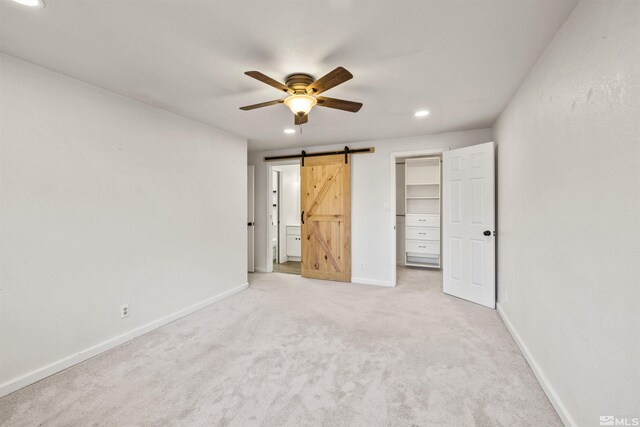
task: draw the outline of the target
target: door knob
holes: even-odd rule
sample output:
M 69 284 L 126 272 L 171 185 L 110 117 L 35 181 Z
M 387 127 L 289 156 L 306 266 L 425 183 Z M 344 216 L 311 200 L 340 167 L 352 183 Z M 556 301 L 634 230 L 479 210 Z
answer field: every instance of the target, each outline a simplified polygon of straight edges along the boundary
M 484 236 L 489 236 L 491 235 L 491 231 L 487 230 L 486 229 L 483 233 Z

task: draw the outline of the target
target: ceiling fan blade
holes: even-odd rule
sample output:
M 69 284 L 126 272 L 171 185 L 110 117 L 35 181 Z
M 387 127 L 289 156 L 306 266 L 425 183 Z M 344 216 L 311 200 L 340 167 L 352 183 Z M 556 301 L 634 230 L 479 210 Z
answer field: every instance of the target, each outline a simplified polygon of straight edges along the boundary
M 261 103 L 240 107 L 240 109 L 246 111 L 255 109 L 269 106 L 279 104 L 284 102 L 284 100 L 280 99 Z
M 258 71 L 248 71 L 244 73 L 251 77 L 269 85 L 277 89 L 287 93 L 293 93 L 293 91 L 285 85 L 273 79 Z
M 351 79 L 353 76 L 349 71 L 342 67 L 338 67 L 327 74 L 314 82 L 307 86 L 306 90 L 308 94 L 316 95 L 334 87 Z
M 308 115 L 305 115 L 301 117 L 297 115 L 294 115 L 295 118 L 294 123 L 295 125 L 299 125 L 304 124 L 308 122 Z
M 317 97 L 317 105 L 323 107 L 332 108 L 355 113 L 359 111 L 363 105 L 362 103 L 344 100 L 332 98 L 324 97 Z

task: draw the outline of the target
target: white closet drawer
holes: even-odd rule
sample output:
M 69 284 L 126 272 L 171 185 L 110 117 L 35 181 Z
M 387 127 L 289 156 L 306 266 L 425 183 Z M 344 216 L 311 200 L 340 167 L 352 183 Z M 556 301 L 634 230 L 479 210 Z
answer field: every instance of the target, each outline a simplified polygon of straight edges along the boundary
M 406 214 L 406 226 L 409 227 L 413 226 L 424 227 L 440 227 L 440 214 Z
M 415 227 L 406 227 L 405 232 L 406 239 L 417 240 L 425 240 L 440 241 L 440 228 Z
M 407 253 L 422 254 L 440 254 L 440 241 L 428 241 L 410 240 L 406 240 L 406 247 L 405 249 Z

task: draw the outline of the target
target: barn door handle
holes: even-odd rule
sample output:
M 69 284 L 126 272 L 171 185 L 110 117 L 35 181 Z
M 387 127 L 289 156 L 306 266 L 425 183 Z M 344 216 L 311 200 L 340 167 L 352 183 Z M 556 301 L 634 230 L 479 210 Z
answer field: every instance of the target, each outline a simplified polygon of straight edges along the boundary
M 304 224 L 304 211 L 302 211 L 301 214 L 301 223 Z

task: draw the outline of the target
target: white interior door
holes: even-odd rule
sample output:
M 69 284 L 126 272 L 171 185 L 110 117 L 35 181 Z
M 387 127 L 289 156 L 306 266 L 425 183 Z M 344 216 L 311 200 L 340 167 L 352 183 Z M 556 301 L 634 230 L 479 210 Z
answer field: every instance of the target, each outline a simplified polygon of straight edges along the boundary
M 272 191 L 271 195 L 272 199 L 271 215 L 270 217 L 271 227 L 270 240 L 272 248 L 273 246 L 272 260 L 274 264 L 279 262 L 280 243 L 279 240 L 279 226 L 280 220 L 279 216 L 281 207 L 280 202 L 280 179 L 281 173 L 280 171 L 272 170 Z
M 254 166 L 247 166 L 247 197 L 248 197 L 247 201 L 248 213 L 247 220 L 248 228 L 247 226 L 248 244 L 248 271 L 253 273 L 255 269 L 254 260 L 254 242 L 255 220 L 254 195 L 254 188 L 255 182 L 254 178 L 255 168 Z
M 495 197 L 494 144 L 490 142 L 443 153 L 443 204 L 442 208 L 443 218 L 443 289 L 445 293 L 471 301 L 495 309 Z

